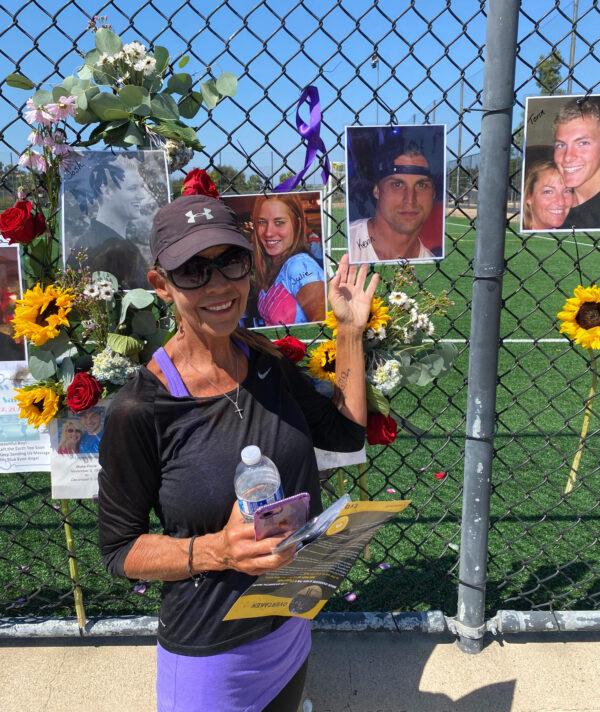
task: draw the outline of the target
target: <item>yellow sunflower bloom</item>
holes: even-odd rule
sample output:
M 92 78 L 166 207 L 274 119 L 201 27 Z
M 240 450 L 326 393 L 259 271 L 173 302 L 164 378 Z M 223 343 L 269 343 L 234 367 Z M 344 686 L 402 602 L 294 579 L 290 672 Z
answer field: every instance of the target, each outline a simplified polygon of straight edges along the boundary
M 556 316 L 562 321 L 560 332 L 565 334 L 576 343 L 587 349 L 600 349 L 600 289 L 594 285 L 586 288 L 580 285 L 575 288 L 573 297 L 568 298 L 562 309 Z
M 37 283 L 33 288 L 25 292 L 22 299 L 16 301 L 13 323 L 14 337 L 25 337 L 37 346 L 42 346 L 48 341 L 58 336 L 61 326 L 70 326 L 66 315 L 71 311 L 74 295 L 70 292 L 51 285 L 43 289 Z
M 326 317 L 324 321 L 324 325 L 330 329 L 334 334 L 337 333 L 338 323 L 337 325 L 337 320 L 332 310 L 326 312 Z
M 365 331 L 370 329 L 376 331 L 387 325 L 391 318 L 389 314 L 388 309 L 383 300 L 377 297 L 373 297 L 370 311 L 369 320 L 366 326 Z
M 388 308 L 382 299 L 377 297 L 373 297 L 370 312 L 369 319 L 365 327 L 365 331 L 372 329 L 375 331 L 387 325 L 391 318 Z M 324 323 L 336 336 L 338 329 L 338 323 L 333 311 L 328 311 Z
M 334 341 L 329 340 L 321 344 L 311 352 L 308 362 L 308 370 L 314 376 L 322 380 L 328 380 L 335 384 L 336 352 L 336 345 Z
M 15 389 L 15 399 L 19 405 L 20 409 L 19 417 L 26 419 L 29 424 L 35 426 L 36 428 L 49 423 L 58 411 L 60 397 L 58 393 L 52 388 L 45 386 L 26 386 L 19 389 Z

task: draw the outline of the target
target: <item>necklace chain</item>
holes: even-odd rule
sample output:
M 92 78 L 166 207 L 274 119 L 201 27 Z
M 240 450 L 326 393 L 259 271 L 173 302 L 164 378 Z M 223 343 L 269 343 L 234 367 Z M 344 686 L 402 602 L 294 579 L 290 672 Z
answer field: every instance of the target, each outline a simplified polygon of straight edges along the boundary
M 239 373 L 239 359 L 236 357 L 236 370 L 235 374 L 236 386 L 236 395 L 234 399 L 228 395 L 228 393 L 221 391 L 220 395 L 225 397 L 234 407 L 235 413 L 239 415 L 240 419 L 243 419 L 243 410 L 239 405 L 240 385 L 238 377 Z M 186 358 L 179 348 L 179 351 L 186 364 L 204 378 L 218 391 L 220 391 L 218 387 L 207 375 L 203 373 Z

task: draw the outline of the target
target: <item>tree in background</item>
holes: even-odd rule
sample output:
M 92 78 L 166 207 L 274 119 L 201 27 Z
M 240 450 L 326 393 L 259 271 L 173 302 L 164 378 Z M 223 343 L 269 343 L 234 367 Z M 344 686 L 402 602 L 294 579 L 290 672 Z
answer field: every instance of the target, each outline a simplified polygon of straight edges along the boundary
M 558 86 L 564 81 L 561 75 L 561 70 L 565 65 L 561 54 L 558 49 L 553 49 L 550 55 L 545 57 L 541 55 L 538 60 L 537 65 L 534 71 L 534 77 L 541 94 L 545 96 L 554 95 L 562 95 L 566 91 Z M 522 115 L 520 124 L 514 132 L 513 137 L 514 144 L 522 151 L 524 134 L 524 120 Z M 511 165 L 511 175 L 513 173 Z
M 172 198 L 174 199 L 181 196 L 181 193 L 183 185 L 183 178 L 179 178 L 171 181 L 171 190 Z
M 295 175 L 293 172 L 289 171 L 288 172 L 284 172 L 280 174 L 279 179 L 279 184 L 283 183 L 283 182 L 292 177 Z
M 538 60 L 537 68 L 535 74 L 535 79 L 542 95 L 561 95 L 565 93 L 564 89 L 558 88 L 563 81 L 561 73 L 564 63 L 562 56 L 559 50 L 555 49 L 549 56 L 545 57 L 542 55 Z
M 262 191 L 264 186 L 264 183 L 262 178 L 256 174 L 251 174 L 246 182 L 246 188 L 247 192 L 252 193 L 258 193 Z
M 220 194 L 229 192 L 242 193 L 247 192 L 246 182 L 244 177 L 243 170 L 239 170 L 229 165 L 217 165 L 214 170 L 209 171 L 209 175 L 215 184 Z

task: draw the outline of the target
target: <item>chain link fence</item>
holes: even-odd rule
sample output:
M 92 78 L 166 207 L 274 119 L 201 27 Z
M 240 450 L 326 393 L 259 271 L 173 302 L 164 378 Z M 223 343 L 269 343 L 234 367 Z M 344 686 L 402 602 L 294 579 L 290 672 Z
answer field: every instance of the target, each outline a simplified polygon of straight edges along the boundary
M 328 254 L 335 260 L 343 253 L 346 231 L 343 179 L 344 125 L 445 123 L 447 127 L 447 188 L 446 259 L 416 268 L 419 284 L 435 293 L 446 289 L 453 303 L 446 317 L 436 321 L 436 333 L 458 345 L 458 355 L 451 373 L 424 388 L 404 387 L 393 398 L 393 410 L 403 427 L 390 447 L 370 446 L 368 466 L 362 475 L 353 467 L 335 473 L 325 482 L 324 499 L 344 488 L 355 497 L 412 499 L 412 507 L 378 535 L 329 604 L 328 611 L 441 611 L 450 616 L 456 613 L 460 540 L 471 295 L 477 209 L 479 154 L 487 3 L 452 0 L 415 2 L 345 0 L 256 2 L 210 0 L 200 2 L 109 3 L 95 8 L 125 40 L 167 46 L 174 62 L 189 54 L 188 69 L 198 83 L 221 71 L 232 71 L 239 79 L 238 95 L 199 115 L 198 133 L 205 147 L 190 165 L 217 170 L 222 176 L 221 193 L 277 186 L 281 175 L 299 170 L 305 153 L 293 121 L 300 89 L 311 83 L 319 87 L 323 113 L 322 135 L 332 160 L 341 165 L 325 193 Z M 600 21 L 597 1 L 574 3 L 524 2 L 520 12 L 513 125 L 515 129 L 507 212 L 506 242 L 489 541 L 487 615 L 501 608 L 527 610 L 597 610 L 600 596 L 598 421 L 593 418 L 576 488 L 566 496 L 564 488 L 578 440 L 590 378 L 588 356 L 559 337 L 555 315 L 581 278 L 587 284 L 597 279 L 600 262 L 595 233 L 572 238 L 520 235 L 517 228 L 524 97 L 540 93 L 539 62 L 557 50 L 564 58 L 555 92 L 593 93 L 599 66 L 595 28 Z M 79 579 L 88 616 L 155 614 L 159 596 L 158 585 L 113 580 L 103 571 L 98 552 L 95 502 L 72 501 L 68 515 L 50 496 L 49 474 L 1 475 L 0 480 L 0 616 L 72 617 L 74 593 L 64 532 L 66 518 L 72 525 Z M 87 30 L 91 15 L 76 2 L 7 2 L 0 9 L 0 77 L 18 70 L 42 83 L 55 82 L 78 66 L 94 42 Z M 13 202 L 19 173 L 15 160 L 25 145 L 22 94 L 3 84 L 0 105 L 1 207 Z M 323 336 L 299 327 L 292 333 L 308 340 Z M 303 186 L 317 185 L 320 168 L 315 167 Z M 391 270 L 380 268 L 386 282 Z

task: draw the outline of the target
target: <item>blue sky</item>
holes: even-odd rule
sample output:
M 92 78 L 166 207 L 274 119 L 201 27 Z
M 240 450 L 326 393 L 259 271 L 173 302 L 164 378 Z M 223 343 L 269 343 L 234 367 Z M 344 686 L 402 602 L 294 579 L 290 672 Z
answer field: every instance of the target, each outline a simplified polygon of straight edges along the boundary
M 239 77 L 238 96 L 219 105 L 210 113 L 202 109 L 194 121 L 206 152 L 197 155 L 193 165 L 203 166 L 211 160 L 244 167 L 243 148 L 263 172 L 279 174 L 286 162 L 297 171 L 302 166 L 304 153 L 294 128 L 296 102 L 302 87 L 312 82 L 319 88 L 323 110 L 323 138 L 333 160 L 343 160 L 343 126 L 401 123 L 447 123 L 449 160 L 459 143 L 458 114 L 462 68 L 465 74 L 463 107 L 480 109 L 479 96 L 483 83 L 485 16 L 476 0 L 454 0 L 447 11 L 446 0 L 417 0 L 412 9 L 409 0 L 321 0 L 269 0 L 268 5 L 244 0 L 231 0 L 226 7 L 220 0 L 203 0 L 182 4 L 168 0 L 154 0 L 153 7 L 141 7 L 139 2 L 122 0 L 118 9 L 108 6 L 109 21 L 126 42 L 134 39 L 166 46 L 173 57 L 191 54 L 186 70 L 204 81 L 210 72 L 231 71 Z M 93 48 L 93 35 L 87 31 L 87 17 L 75 5 L 49 0 L 40 5 L 20 0 L 5 0 L 0 8 L 0 78 L 14 70 L 15 63 L 36 82 L 58 83 L 53 64 L 65 75 L 73 73 L 81 63 L 73 44 L 83 52 Z M 532 78 L 532 66 L 555 45 L 568 60 L 573 2 L 561 2 L 559 12 L 552 0 L 523 0 L 519 32 L 520 46 L 517 64 L 517 98 L 538 93 Z M 584 85 L 600 75 L 598 62 L 589 51 L 596 40 L 600 17 L 591 0 L 580 0 L 575 77 Z M 0 127 L 7 143 L 23 149 L 28 131 L 22 121 L 12 125 L 16 109 L 29 95 L 4 86 L 0 103 Z M 479 111 L 466 111 L 461 134 L 462 154 L 477 152 L 476 138 L 481 120 Z M 9 160 L 8 146 L 0 146 L 0 160 Z M 520 120 L 521 108 L 515 107 L 515 122 Z M 103 14 L 100 4 L 93 12 Z M 58 28 L 50 27 L 55 16 Z M 576 82 L 573 93 L 582 91 Z M 266 133 L 271 146 L 265 146 Z

